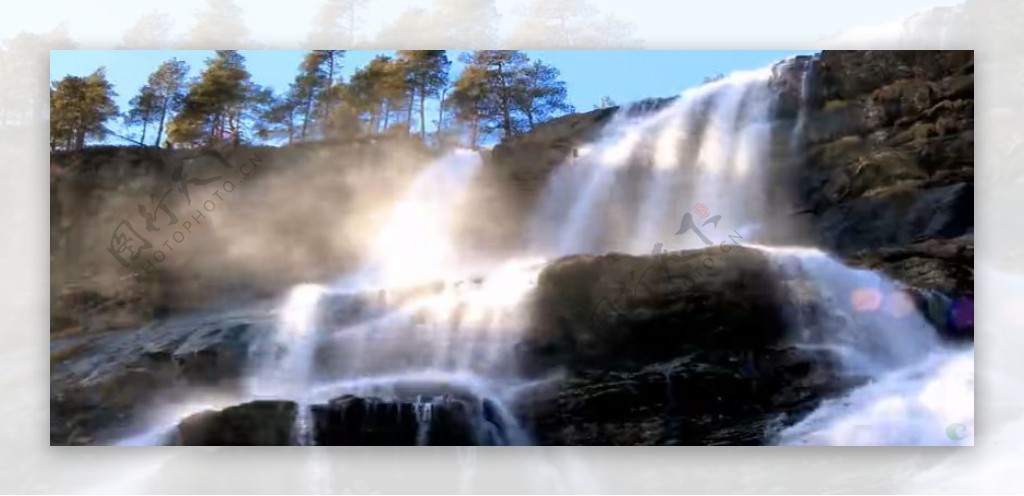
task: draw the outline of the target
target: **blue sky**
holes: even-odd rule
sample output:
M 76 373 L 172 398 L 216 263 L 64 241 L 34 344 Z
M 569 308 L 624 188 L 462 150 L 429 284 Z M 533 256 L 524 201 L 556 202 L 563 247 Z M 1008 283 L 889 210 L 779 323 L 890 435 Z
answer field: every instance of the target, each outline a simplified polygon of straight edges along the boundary
M 646 98 L 673 95 L 699 83 L 707 76 L 739 70 L 755 69 L 806 51 L 710 51 L 644 50 L 615 50 L 603 51 L 567 50 L 563 51 L 526 51 L 532 59 L 539 59 L 558 68 L 567 85 L 570 102 L 580 111 L 590 110 L 606 95 L 619 104 Z M 54 81 L 68 75 L 86 75 L 103 65 L 118 94 L 117 102 L 122 111 L 128 109 L 128 102 L 162 61 L 175 57 L 186 61 L 191 66 L 191 75 L 197 75 L 213 52 L 204 50 L 51 50 L 50 77 Z M 306 51 L 270 50 L 241 50 L 255 82 L 280 92 L 285 90 L 294 77 L 299 63 Z M 392 51 L 347 51 L 343 63 L 343 74 L 346 80 L 357 69 L 379 54 L 393 54 Z M 461 70 L 461 65 L 457 61 L 453 63 L 453 74 Z M 449 58 L 457 60 L 459 51 L 449 51 Z

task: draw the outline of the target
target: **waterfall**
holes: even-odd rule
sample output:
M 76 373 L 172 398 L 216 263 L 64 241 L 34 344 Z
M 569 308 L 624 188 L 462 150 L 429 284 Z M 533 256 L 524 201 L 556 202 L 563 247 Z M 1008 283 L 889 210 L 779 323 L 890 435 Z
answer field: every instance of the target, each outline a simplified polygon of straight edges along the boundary
M 295 398 L 297 405 L 295 425 L 293 431 L 296 443 L 302 445 L 311 445 L 311 422 L 308 397 L 303 394 L 310 386 L 314 368 L 314 354 L 319 336 L 318 307 L 327 290 L 324 286 L 313 284 L 302 284 L 293 288 L 280 308 L 276 331 L 251 383 L 251 393 L 253 397 L 280 398 Z
M 792 324 L 799 334 L 794 340 L 802 347 L 827 351 L 839 356 L 845 373 L 852 376 L 874 377 L 894 369 L 918 362 L 939 346 L 940 340 L 933 327 L 918 309 L 914 295 L 877 272 L 851 268 L 820 250 L 808 248 L 776 248 L 762 247 L 780 263 L 780 276 L 795 294 L 793 307 L 796 317 Z
M 294 432 L 296 444 L 530 444 L 530 437 L 511 412 L 517 394 L 549 379 L 523 375 L 516 351 L 527 327 L 529 297 L 545 264 L 559 256 L 617 251 L 644 255 L 669 250 L 703 248 L 727 237 L 747 243 L 768 243 L 770 231 L 783 226 L 789 213 L 772 192 L 782 186 L 773 154 L 775 115 L 771 68 L 742 72 L 686 90 L 671 101 L 625 107 L 617 111 L 594 139 L 553 170 L 525 227 L 526 250 L 502 260 L 479 262 L 458 243 L 457 228 L 463 215 L 494 215 L 466 210 L 467 199 L 482 162 L 477 151 L 456 150 L 423 167 L 376 227 L 359 270 L 339 282 L 296 285 L 279 306 L 277 328 L 260 347 L 248 396 L 293 401 L 297 404 Z M 911 293 L 880 273 L 852 268 L 817 248 L 750 245 L 768 253 L 787 292 L 791 345 L 828 360 L 838 375 L 860 385 L 840 397 L 828 399 L 802 420 L 769 434 L 779 444 L 966 444 L 974 441 L 955 426 L 973 426 L 973 350 L 943 344 Z M 801 77 L 800 103 L 787 153 L 801 153 L 811 81 L 807 68 Z M 666 418 L 673 418 L 684 397 L 665 371 Z
M 815 66 L 814 59 L 808 61 L 801 71 L 800 82 L 799 105 L 797 115 L 797 120 L 792 135 L 791 148 L 795 150 L 799 150 L 805 138 L 805 129 L 809 111 L 811 94 L 811 83 L 813 76 L 813 70 Z
M 686 91 L 659 110 L 640 111 L 632 106 L 618 111 L 594 142 L 578 151 L 578 157 L 554 170 L 530 224 L 530 250 L 549 256 L 616 251 L 647 254 L 658 236 L 674 232 L 682 215 L 700 203 L 748 236 L 765 222 L 764 211 L 768 175 L 771 120 L 770 69 L 737 73 Z M 691 241 L 676 248 L 700 246 Z
M 481 165 L 481 159 L 477 151 L 459 149 L 447 154 L 428 166 L 415 177 L 408 189 L 398 200 L 376 234 L 368 255 L 369 270 L 375 283 L 385 287 L 410 284 L 448 277 L 458 264 L 456 248 L 453 243 L 453 229 L 472 178 Z
M 467 424 L 473 444 L 525 444 L 529 442 L 504 404 L 503 390 L 529 382 L 519 376 L 512 352 L 525 323 L 520 304 L 534 285 L 543 260 L 526 258 L 509 260 L 476 277 L 461 277 L 459 252 L 452 231 L 480 157 L 476 152 L 461 150 L 446 155 L 421 171 L 387 215 L 371 245 L 366 269 L 342 284 L 331 286 L 305 284 L 294 287 L 280 309 L 281 318 L 272 346 L 281 353 L 269 354 L 255 380 L 254 395 L 293 399 L 299 404 L 295 430 L 298 444 L 311 444 L 327 434 L 314 432 L 318 415 L 338 415 L 347 422 L 373 423 L 375 430 L 393 429 L 398 437 L 407 422 L 415 422 L 415 435 L 405 441 L 414 444 L 452 441 L 451 425 Z M 352 408 L 360 408 L 363 413 L 353 417 Z
M 959 431 L 973 425 L 973 348 L 943 344 L 913 294 L 879 273 L 851 268 L 818 249 L 761 247 L 778 263 L 780 276 L 790 292 L 793 305 L 792 339 L 798 346 L 833 357 L 839 366 L 838 373 L 850 379 L 860 379 L 865 383 L 841 397 L 828 399 L 808 417 L 778 433 L 776 441 L 781 444 L 818 445 L 952 445 L 973 444 L 973 436 Z

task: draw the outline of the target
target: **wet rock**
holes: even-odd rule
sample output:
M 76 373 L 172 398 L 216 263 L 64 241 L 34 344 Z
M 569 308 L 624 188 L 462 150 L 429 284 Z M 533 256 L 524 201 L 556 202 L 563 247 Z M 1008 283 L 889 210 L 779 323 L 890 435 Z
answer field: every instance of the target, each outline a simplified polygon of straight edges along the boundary
M 550 445 L 756 445 L 766 443 L 773 424 L 798 418 L 816 405 L 819 398 L 842 391 L 841 383 L 806 352 L 788 348 L 771 348 L 750 354 L 712 351 L 695 351 L 683 357 L 630 370 L 579 369 L 555 391 L 524 398 L 519 411 L 538 443 Z
M 234 406 L 218 411 L 207 411 L 195 414 L 183 420 L 177 427 L 174 444 L 189 446 L 281 446 L 293 444 L 293 433 L 297 408 L 295 402 L 261 400 Z
M 673 357 L 694 347 L 717 347 L 735 349 L 752 349 L 776 342 L 786 331 L 780 311 L 780 289 L 767 255 L 759 250 L 734 245 L 724 244 L 703 250 L 674 252 L 653 258 L 618 254 L 567 257 L 551 264 L 540 274 L 532 311 L 532 326 L 526 343 L 535 349 L 564 354 L 577 361 L 593 361 L 598 363 L 638 361 L 642 362 Z
M 387 445 L 391 446 L 432 445 L 462 446 L 471 445 L 505 444 L 501 434 L 502 428 L 493 411 L 486 401 L 451 397 L 421 398 L 414 400 L 388 400 L 377 398 L 346 395 L 335 399 L 326 404 L 312 405 L 311 410 L 314 429 L 314 442 L 318 445 Z
M 180 386 L 215 386 L 230 389 L 237 387 L 238 379 L 248 370 L 251 358 L 260 354 L 249 354 L 250 347 L 273 330 L 274 320 L 266 306 L 255 306 L 185 315 L 153 323 L 138 329 L 78 335 L 52 340 L 51 351 L 59 357 L 51 362 L 50 374 L 51 444 L 68 444 L 83 436 L 98 439 L 102 432 L 115 431 L 132 423 L 136 415 L 145 411 L 151 401 Z
M 183 380 L 193 384 L 214 385 L 227 381 L 237 379 L 246 366 L 253 337 L 251 323 L 238 323 L 211 327 L 192 333 L 171 355 Z
M 823 51 L 818 58 L 811 93 L 822 96 L 821 102 L 809 105 L 805 130 L 806 159 L 797 180 L 798 200 L 812 216 L 807 220 L 815 242 L 843 254 L 869 248 L 902 246 L 933 238 L 953 238 L 970 233 L 973 227 L 973 206 L 974 122 L 973 51 Z
M 541 274 L 534 304 L 533 325 L 522 352 L 534 368 L 563 368 L 568 378 L 554 387 L 525 394 L 516 410 L 540 444 L 672 444 L 695 445 L 720 444 L 763 444 L 776 423 L 799 418 L 821 400 L 850 386 L 836 374 L 834 356 L 790 346 L 788 308 L 792 303 L 789 289 L 781 283 L 775 263 L 765 252 L 750 248 L 720 246 L 706 249 L 671 253 L 656 258 L 616 255 L 568 257 L 552 264 Z
M 900 247 L 863 250 L 847 258 L 851 264 L 879 271 L 907 286 L 908 291 L 913 295 L 918 309 L 945 338 L 957 341 L 973 340 L 974 252 L 974 241 L 972 235 L 949 239 L 933 239 Z
M 864 197 L 829 208 L 820 218 L 821 241 L 842 253 L 850 253 L 860 250 L 878 247 L 899 246 L 930 238 L 952 238 L 973 231 L 974 195 L 973 185 L 961 183 L 918 191 L 912 188 L 894 190 L 884 195 Z

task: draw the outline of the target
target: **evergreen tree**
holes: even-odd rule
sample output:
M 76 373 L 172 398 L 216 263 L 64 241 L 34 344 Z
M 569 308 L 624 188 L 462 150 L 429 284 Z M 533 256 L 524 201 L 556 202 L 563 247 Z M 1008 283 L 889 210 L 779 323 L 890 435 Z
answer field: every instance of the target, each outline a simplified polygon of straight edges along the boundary
M 51 149 L 77 150 L 84 147 L 88 138 L 103 140 L 108 132 L 105 125 L 108 120 L 118 115 L 118 109 L 113 99 L 117 96 L 106 77 L 105 68 L 101 67 L 87 77 L 68 76 L 51 84 L 50 117 Z
M 532 130 L 537 123 L 549 119 L 552 115 L 574 112 L 573 106 L 566 102 L 567 92 L 565 83 L 558 79 L 560 74 L 557 69 L 538 60 L 523 68 L 516 80 L 516 86 L 513 92 L 513 99 L 517 108 L 525 117 L 528 128 Z
M 219 50 L 214 57 L 207 59 L 205 70 L 190 84 L 183 101 L 181 110 L 171 122 L 169 134 L 170 140 L 177 143 L 196 144 L 202 143 L 211 144 L 229 139 L 238 144 L 243 139 L 245 112 L 257 102 L 252 98 L 258 95 L 258 88 L 251 83 L 249 74 L 244 65 L 244 57 L 232 50 Z
M 503 138 L 515 136 L 521 128 L 516 119 L 516 93 L 522 87 L 521 74 L 526 70 L 529 60 L 525 52 L 514 50 L 482 50 L 465 54 L 464 61 L 468 64 L 482 69 L 484 77 L 481 83 L 485 85 L 485 90 L 491 94 L 491 98 L 485 99 L 490 105 L 484 108 L 483 122 L 486 130 L 501 130 Z
M 407 96 L 407 86 L 404 68 L 391 57 L 380 55 L 354 73 L 350 81 L 348 95 L 350 104 L 354 107 L 359 115 L 365 116 L 371 132 L 387 131 L 393 113 L 404 107 Z
M 131 108 L 126 116 L 126 125 L 143 125 L 141 142 L 145 143 L 146 131 L 149 123 L 156 123 L 158 127 L 154 144 L 160 146 L 164 128 L 168 117 L 173 113 L 179 111 L 182 105 L 185 94 L 185 77 L 188 71 L 186 62 L 174 59 L 165 62 L 153 73 L 149 77 L 146 85 L 141 88 L 139 94 L 130 101 Z
M 414 101 L 418 95 L 419 109 L 419 120 L 421 139 L 426 139 L 426 129 L 425 104 L 427 98 L 439 97 L 442 90 L 447 87 L 450 62 L 444 50 L 407 50 L 398 52 L 398 59 L 403 66 L 406 73 L 406 83 L 410 90 L 409 103 L 409 111 L 407 120 L 411 121 L 412 110 Z
M 465 123 L 469 126 L 469 147 L 477 148 L 481 134 L 486 134 L 486 130 L 482 129 L 484 121 L 491 115 L 491 111 L 494 107 L 490 101 L 493 97 L 489 94 L 488 81 L 488 76 L 485 68 L 477 65 L 467 65 L 453 85 L 450 95 L 445 104 L 451 108 L 455 118 L 460 122 Z
M 532 63 L 523 51 L 484 50 L 463 54 L 462 59 L 467 65 L 457 81 L 451 95 L 452 106 L 458 114 L 458 118 L 471 125 L 471 143 L 475 145 L 479 136 L 499 131 L 503 138 L 509 138 L 533 128 L 539 122 L 561 113 L 573 111 L 573 107 L 566 102 L 567 94 L 564 82 L 558 80 L 559 72 L 555 68 L 538 61 Z
M 296 121 L 299 102 L 290 99 L 290 94 L 285 94 L 280 96 L 272 95 L 266 110 L 261 116 L 260 136 L 266 140 L 271 135 L 283 135 L 287 137 L 287 142 L 289 145 L 293 143 L 297 130 Z
M 158 99 L 151 87 L 147 84 L 142 87 L 137 95 L 129 101 L 130 108 L 124 117 L 125 126 L 130 126 L 141 125 L 142 129 L 141 136 L 138 141 L 144 145 L 146 141 L 146 133 L 150 123 L 154 123 L 157 119 L 158 113 Z

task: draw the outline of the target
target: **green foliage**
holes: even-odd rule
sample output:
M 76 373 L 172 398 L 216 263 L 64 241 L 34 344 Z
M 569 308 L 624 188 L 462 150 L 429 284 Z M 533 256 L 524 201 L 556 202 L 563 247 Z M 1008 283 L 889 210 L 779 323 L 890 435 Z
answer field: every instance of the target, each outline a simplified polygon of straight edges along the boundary
M 267 97 L 260 89 L 250 81 L 250 75 L 244 65 L 244 57 L 232 50 L 219 50 L 214 57 L 206 60 L 206 67 L 197 79 L 190 84 L 184 98 L 181 110 L 170 123 L 169 140 L 175 143 L 187 145 L 212 144 L 227 140 L 237 143 L 244 141 L 252 111 Z
M 184 100 L 185 78 L 189 70 L 186 62 L 174 59 L 165 62 L 153 73 L 149 77 L 147 82 L 130 102 L 130 108 L 125 117 L 125 124 L 130 125 L 142 125 L 141 143 L 146 144 L 146 131 L 149 124 L 154 123 L 159 124 L 154 142 L 156 146 L 160 145 L 166 120 L 169 115 L 180 110 Z
M 421 138 L 425 139 L 426 133 L 425 100 L 438 96 L 448 83 L 448 75 L 451 63 L 444 50 L 407 50 L 398 52 L 398 62 L 405 73 L 405 82 L 409 92 L 409 110 L 407 120 L 411 129 L 412 105 L 417 95 L 419 99 L 419 118 Z
M 347 138 L 367 134 L 410 135 L 415 129 L 425 143 L 428 139 L 428 122 L 434 121 L 433 142 L 450 144 L 467 135 L 472 146 L 476 146 L 482 136 L 498 133 L 507 138 L 530 130 L 542 121 L 575 109 L 567 103 L 567 89 L 557 69 L 540 61 L 531 61 L 523 51 L 484 50 L 463 54 L 464 69 L 454 82 L 450 76 L 451 62 L 445 50 L 400 50 L 393 57 L 380 55 L 355 71 L 347 85 L 341 77 L 344 50 L 314 50 L 305 54 L 289 87 L 280 94 L 253 83 L 242 56 L 235 50 L 220 50 L 207 60 L 198 76 L 186 81 L 189 66 L 175 58 L 162 63 L 132 99 L 123 119 L 141 144 L 173 144 L 186 147 L 214 145 L 225 141 L 237 144 L 245 141 L 286 139 L 289 144 L 297 140 Z M 85 135 L 102 139 L 105 127 L 80 122 L 104 121 L 116 113 L 109 85 L 100 71 L 88 78 L 69 78 L 53 84 L 56 95 L 52 101 L 54 147 L 82 147 Z M 85 98 L 86 92 L 93 96 L 94 114 L 83 118 Z M 437 102 L 437 119 L 427 119 L 427 105 L 432 99 Z
M 107 133 L 105 122 L 118 115 L 118 109 L 114 101 L 115 93 L 112 86 L 106 78 L 105 68 L 101 67 L 87 77 L 68 76 L 59 81 L 52 83 L 50 94 L 50 141 L 52 149 L 76 150 L 84 147 L 87 139 L 91 138 L 99 140 L 103 139 Z
M 476 145 L 479 135 L 500 131 L 505 139 L 530 130 L 538 123 L 555 115 L 574 111 L 573 107 L 566 102 L 567 94 L 564 82 L 559 79 L 559 70 L 540 61 L 531 61 L 523 51 L 483 50 L 465 54 L 462 60 L 467 66 L 453 88 L 451 103 L 460 119 L 471 123 L 471 144 Z
M 367 121 L 371 132 L 379 132 L 388 129 L 392 114 L 405 106 L 408 97 L 405 71 L 402 65 L 390 57 L 381 55 L 376 57 L 364 67 L 356 71 L 351 78 L 347 95 L 348 102 L 360 117 Z

